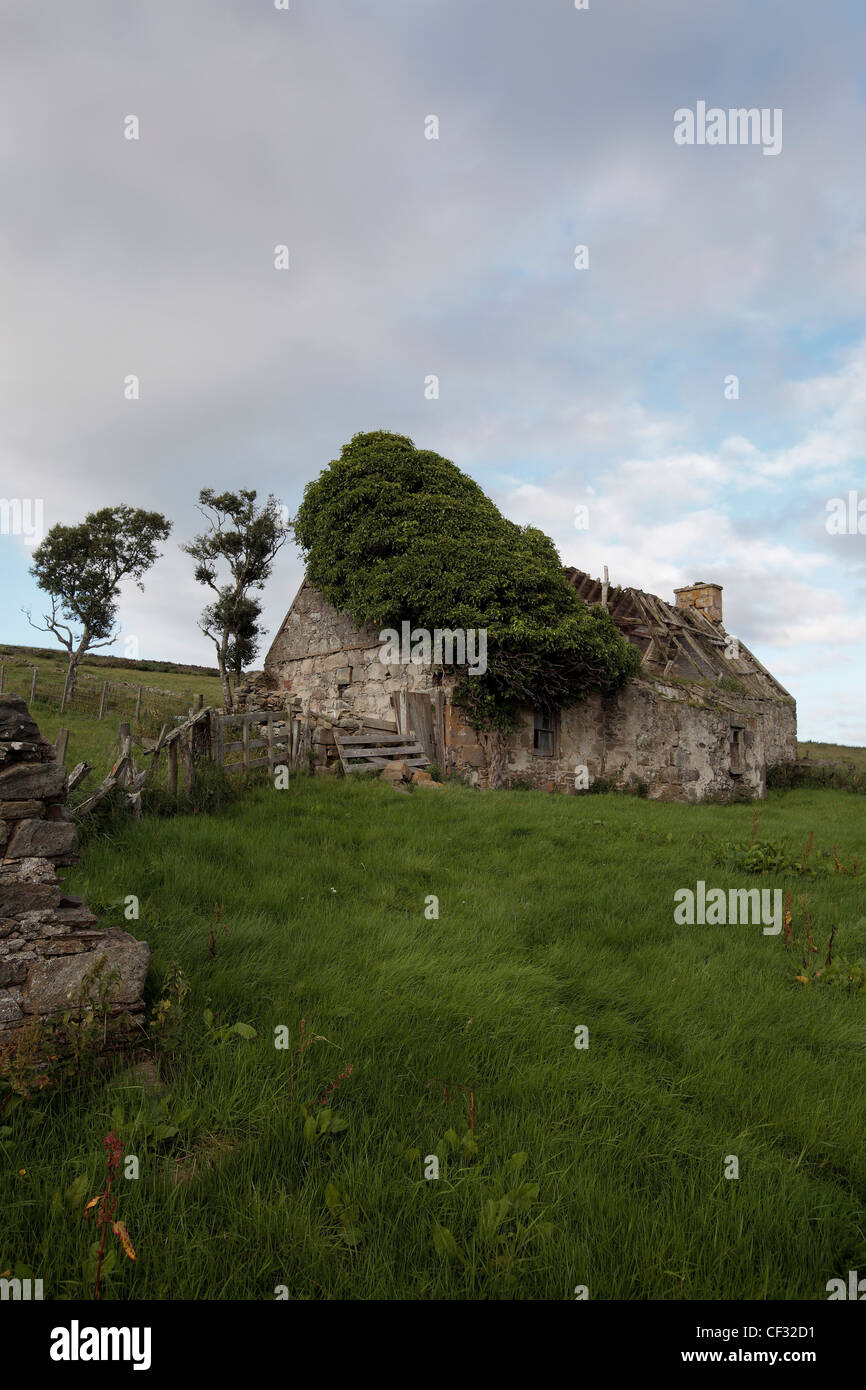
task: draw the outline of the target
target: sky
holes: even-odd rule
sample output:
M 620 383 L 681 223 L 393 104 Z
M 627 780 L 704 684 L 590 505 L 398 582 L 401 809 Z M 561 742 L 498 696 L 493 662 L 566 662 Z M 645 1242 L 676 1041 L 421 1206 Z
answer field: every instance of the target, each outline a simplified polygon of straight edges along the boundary
M 0 0 L 0 499 L 23 504 L 0 519 L 1 641 L 50 645 L 20 611 L 44 612 L 44 599 L 28 573 L 34 541 L 20 532 L 41 513 L 43 529 L 122 502 L 165 512 L 174 528 L 142 591 L 123 586 L 117 652 L 213 665 L 213 649 L 196 626 L 205 597 L 180 546 L 200 530 L 199 489 L 252 487 L 296 510 L 304 488 L 357 432 L 388 428 L 446 456 L 479 482 L 508 517 L 551 534 L 565 563 L 672 600 L 674 588 L 702 579 L 723 584 L 724 622 L 797 699 L 800 737 L 866 745 L 866 182 L 862 177 L 866 127 L 866 11 L 861 0 L 703 0 L 474 0 L 260 0 Z M 774 112 L 782 148 L 760 143 L 677 143 L 677 112 L 706 110 Z M 302 559 L 291 542 L 280 554 L 264 596 L 266 625 L 273 636 L 303 576 Z M 275 266 L 277 246 L 288 246 L 288 269 Z M 138 399 L 127 399 L 127 377 L 138 377 Z

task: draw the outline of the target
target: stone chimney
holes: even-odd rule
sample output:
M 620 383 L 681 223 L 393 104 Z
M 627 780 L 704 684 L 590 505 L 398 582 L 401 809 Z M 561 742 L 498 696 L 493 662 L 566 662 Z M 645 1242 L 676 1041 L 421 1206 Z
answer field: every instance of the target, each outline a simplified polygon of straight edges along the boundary
M 722 623 L 722 585 L 697 580 L 692 584 L 675 590 L 676 607 L 682 609 L 696 609 L 713 622 L 718 624 Z

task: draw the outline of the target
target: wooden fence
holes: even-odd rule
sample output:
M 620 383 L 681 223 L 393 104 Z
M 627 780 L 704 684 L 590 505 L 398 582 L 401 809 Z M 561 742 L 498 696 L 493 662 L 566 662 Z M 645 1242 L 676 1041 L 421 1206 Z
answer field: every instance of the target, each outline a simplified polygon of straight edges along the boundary
M 157 784 L 163 753 L 165 757 L 165 788 L 175 798 L 181 785 L 188 796 L 194 789 L 198 767 L 204 761 L 213 762 L 225 770 L 246 776 L 265 767 L 272 779 L 279 765 L 299 769 L 308 765 L 310 749 L 310 708 L 304 716 L 270 710 L 260 710 L 227 715 L 209 707 L 195 711 L 172 730 L 165 724 L 156 740 L 142 740 L 141 767 L 133 754 L 130 723 L 121 723 L 118 734 L 118 755 L 96 792 L 74 808 L 76 816 L 87 816 L 116 786 L 126 791 L 135 815 L 141 815 L 141 792 L 146 783 Z M 83 762 L 69 776 L 69 789 L 76 787 L 93 769 Z M 56 745 L 59 757 L 64 758 L 68 735 L 66 730 L 60 730 Z M 237 731 L 240 737 L 225 737 Z
M 302 721 L 287 714 L 281 716 L 271 709 L 227 715 L 212 711 L 210 726 L 211 758 L 223 768 L 239 768 L 245 777 L 252 771 L 265 767 L 272 778 L 278 765 L 301 767 L 306 757 L 301 755 Z M 226 740 L 226 734 L 233 732 L 235 726 L 240 726 L 240 737 Z M 255 727 L 264 725 L 264 733 L 253 737 Z M 263 756 L 250 756 L 262 748 L 267 750 Z M 240 760 L 229 757 L 233 754 L 240 754 Z
M 95 717 L 101 721 L 107 717 L 124 718 L 140 727 L 158 730 L 162 721 L 203 707 L 203 694 L 187 691 L 167 691 L 155 686 L 136 685 L 131 682 L 99 680 L 87 672 L 80 672 L 74 693 L 69 695 L 67 672 L 59 670 L 46 670 L 20 662 L 0 661 L 0 695 L 11 687 L 26 698 L 31 710 L 35 704 L 64 713 L 68 711 Z

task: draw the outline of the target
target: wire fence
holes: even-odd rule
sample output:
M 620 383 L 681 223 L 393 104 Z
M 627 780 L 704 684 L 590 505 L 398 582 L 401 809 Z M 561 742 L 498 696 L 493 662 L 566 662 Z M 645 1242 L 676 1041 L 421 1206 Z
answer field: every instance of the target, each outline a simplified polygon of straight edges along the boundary
M 85 672 L 80 672 L 74 692 L 70 695 L 66 690 L 66 669 L 51 671 L 21 663 L 2 662 L 0 666 L 0 692 L 13 692 L 25 698 L 31 709 L 47 709 L 67 713 L 77 713 L 101 720 L 108 718 L 132 723 L 140 733 L 157 736 L 164 724 L 188 717 L 191 711 L 202 708 L 203 694 L 195 691 L 168 691 L 131 682 L 101 680 Z

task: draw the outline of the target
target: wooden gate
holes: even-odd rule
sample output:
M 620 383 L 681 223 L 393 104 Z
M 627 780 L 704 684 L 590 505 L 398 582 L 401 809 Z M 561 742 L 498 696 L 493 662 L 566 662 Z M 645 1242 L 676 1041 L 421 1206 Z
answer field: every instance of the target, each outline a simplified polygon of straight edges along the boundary
M 292 760 L 292 746 L 295 741 L 287 714 L 280 716 L 270 709 L 228 715 L 218 714 L 214 718 L 215 736 L 213 743 L 213 758 L 221 767 L 238 768 L 246 777 L 251 771 L 267 766 L 269 775 L 273 777 L 276 764 L 289 764 Z M 226 741 L 225 734 L 240 724 L 240 739 Z M 253 726 L 264 726 L 264 736 L 253 737 Z M 227 760 L 226 754 L 241 753 L 240 760 L 233 763 Z M 250 754 L 261 749 L 267 749 L 265 756 L 251 757 Z
M 415 738 L 422 746 L 431 764 L 435 764 L 443 775 L 447 771 L 445 733 L 445 694 L 441 691 L 425 692 L 401 691 L 391 697 L 397 718 L 399 731 L 402 735 Z

